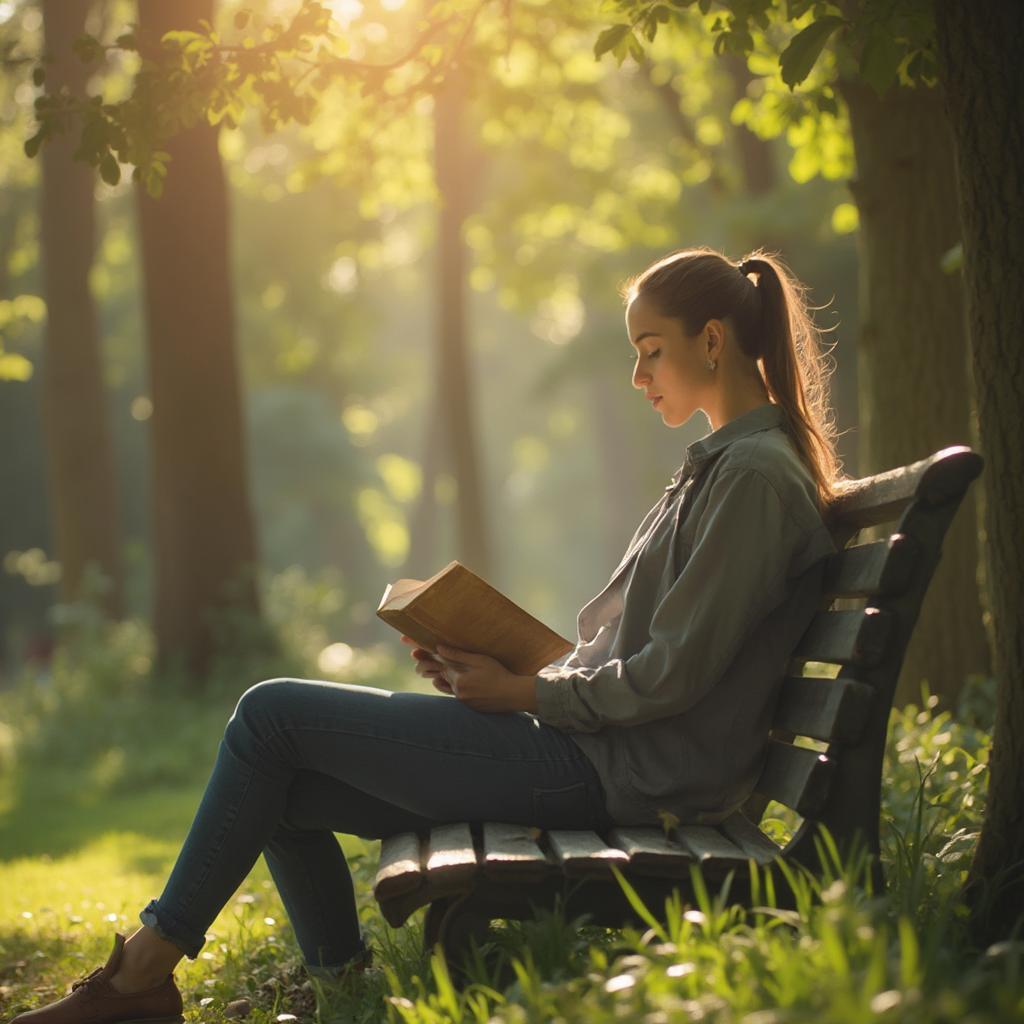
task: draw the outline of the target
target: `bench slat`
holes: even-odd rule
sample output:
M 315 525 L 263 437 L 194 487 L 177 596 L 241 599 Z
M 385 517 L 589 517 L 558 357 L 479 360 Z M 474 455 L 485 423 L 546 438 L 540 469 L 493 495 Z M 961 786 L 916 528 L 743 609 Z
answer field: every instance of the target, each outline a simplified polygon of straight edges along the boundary
M 427 846 L 426 870 L 430 882 L 441 887 L 456 885 L 471 879 L 476 872 L 477 862 L 472 835 L 468 823 L 459 823 L 432 827 Z
M 894 595 L 903 591 L 909 583 L 918 557 L 917 545 L 908 537 L 902 534 L 893 534 L 890 538 L 847 548 L 827 558 L 825 567 L 824 592 L 826 597 L 865 598 Z
M 820 612 L 815 617 L 797 646 L 794 657 L 798 659 L 869 667 L 877 664 L 884 656 L 891 620 L 888 614 L 877 608 L 869 607 L 864 609 Z
M 917 497 L 927 504 L 938 505 L 962 495 L 981 471 L 983 460 L 967 446 L 951 446 L 915 463 L 858 480 L 849 481 L 839 488 L 838 499 L 829 511 L 829 520 L 832 525 L 857 529 L 882 523 L 897 518 L 913 498 Z
M 738 812 L 721 822 L 719 829 L 724 834 L 749 857 L 753 859 L 760 865 L 771 863 L 774 858 L 782 854 L 782 849 L 762 832 L 759 827 L 749 820 L 744 814 Z
M 679 873 L 693 858 L 683 847 L 667 838 L 660 829 L 640 827 L 620 827 L 612 830 L 609 835 L 610 842 L 620 848 L 628 855 L 630 866 L 646 872 L 673 874 Z
M 733 842 L 716 828 L 710 826 L 692 825 L 680 825 L 673 829 L 672 836 L 704 867 L 720 865 L 735 866 L 747 860 L 747 854 Z
M 774 729 L 827 742 L 854 743 L 858 741 L 867 722 L 875 696 L 875 690 L 867 684 L 841 676 L 832 678 L 789 676 L 783 682 L 772 725 Z
M 549 870 L 548 859 L 534 838 L 534 831 L 526 826 L 503 823 L 488 822 L 483 824 L 483 870 L 486 875 L 516 880 L 529 881 L 543 877 Z
M 423 880 L 420 838 L 414 833 L 400 833 L 384 839 L 381 845 L 380 859 L 374 885 L 375 898 L 380 902 L 409 891 L 419 886 Z
M 823 805 L 827 796 L 835 763 L 819 752 L 771 739 L 769 743 L 767 757 L 759 780 L 755 788 L 756 793 L 775 800 L 796 811 L 803 816 L 813 816 Z
M 629 858 L 625 851 L 606 845 L 595 832 L 583 830 L 550 830 L 546 834 L 552 850 L 558 863 L 562 865 L 566 875 L 581 876 L 606 875 L 610 874 L 609 865 L 613 863 L 622 868 L 628 864 Z

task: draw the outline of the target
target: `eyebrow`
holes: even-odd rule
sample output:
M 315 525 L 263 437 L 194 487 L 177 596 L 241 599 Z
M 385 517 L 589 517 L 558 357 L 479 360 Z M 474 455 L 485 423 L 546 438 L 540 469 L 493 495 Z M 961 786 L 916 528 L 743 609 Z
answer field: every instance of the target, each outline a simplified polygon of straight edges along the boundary
M 631 339 L 630 344 L 633 346 L 639 345 L 640 342 L 649 337 L 661 337 L 661 335 L 656 332 L 649 331 L 643 332 L 635 339 Z

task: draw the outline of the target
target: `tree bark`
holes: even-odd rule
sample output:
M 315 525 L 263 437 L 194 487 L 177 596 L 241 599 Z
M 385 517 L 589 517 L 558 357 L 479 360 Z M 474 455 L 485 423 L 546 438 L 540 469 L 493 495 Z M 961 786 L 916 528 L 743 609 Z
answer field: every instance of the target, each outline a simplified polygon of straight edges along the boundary
M 470 385 L 466 332 L 466 246 L 462 238 L 462 227 L 471 206 L 475 177 L 463 130 L 465 82 L 457 71 L 450 73 L 435 98 L 435 171 L 441 206 L 439 218 L 437 338 L 438 346 L 437 384 L 444 442 L 450 453 L 456 481 L 456 556 L 475 572 L 486 577 L 493 574 L 472 402 L 477 390 Z
M 968 316 L 973 370 L 978 394 L 978 427 L 985 460 L 987 563 L 993 622 L 995 672 L 998 682 L 995 730 L 985 819 L 971 872 L 969 888 L 979 939 L 988 942 L 1007 935 L 1024 907 L 1024 629 L 1024 538 L 1019 521 L 1024 504 L 1024 460 L 1019 439 L 1024 410 L 1024 307 L 1018 274 L 1024 263 L 1024 214 L 1021 201 L 1024 135 L 1019 109 L 1024 87 L 1020 56 L 1024 42 L 1024 5 L 1008 2 L 978 5 L 962 0 L 945 0 L 935 5 L 942 85 L 956 146 Z
M 259 627 L 259 604 L 256 579 L 257 547 L 249 496 L 229 250 L 228 195 L 217 143 L 217 130 L 204 125 L 185 131 L 166 144 L 171 158 L 164 196 L 156 200 L 138 191 L 138 212 L 145 286 L 145 309 L 153 415 L 151 421 L 156 594 L 155 625 L 160 661 L 183 662 L 198 687 L 214 653 L 224 646 L 225 612 L 239 614 L 256 628 L 245 640 L 266 639 Z M 166 30 L 196 28 L 200 19 L 213 19 L 213 0 L 183 0 L 175 4 L 139 3 L 139 25 L 146 38 L 158 39 Z
M 860 448 L 859 469 L 865 475 L 917 460 L 943 447 L 970 441 L 966 327 L 961 280 L 942 271 L 941 257 L 960 240 L 952 141 L 937 90 L 892 88 L 881 98 L 865 83 L 846 82 L 843 89 L 848 105 L 857 165 L 856 179 L 851 185 L 860 215 L 862 329 L 858 349 Z M 977 582 L 978 532 L 975 504 L 964 501 L 944 542 L 943 556 L 931 585 L 903 665 L 896 702 L 919 701 L 922 679 L 947 707 L 953 705 L 968 674 L 988 674 L 991 661 Z
M 47 469 L 56 558 L 62 565 L 61 598 L 69 602 L 89 594 L 86 576 L 89 565 L 98 569 L 105 579 L 105 589 L 96 596 L 108 615 L 119 617 L 123 610 L 120 516 L 113 445 L 106 412 L 97 313 L 88 283 L 95 250 L 94 177 L 91 167 L 73 159 L 74 137 L 71 133 L 50 140 L 42 149 L 41 232 L 43 287 L 47 308 L 42 383 L 43 415 L 47 438 Z M 47 54 L 53 59 L 47 70 L 47 90 L 53 94 L 63 87 L 83 96 L 88 69 L 72 52 L 72 43 L 81 32 L 92 0 L 43 0 L 42 9 Z

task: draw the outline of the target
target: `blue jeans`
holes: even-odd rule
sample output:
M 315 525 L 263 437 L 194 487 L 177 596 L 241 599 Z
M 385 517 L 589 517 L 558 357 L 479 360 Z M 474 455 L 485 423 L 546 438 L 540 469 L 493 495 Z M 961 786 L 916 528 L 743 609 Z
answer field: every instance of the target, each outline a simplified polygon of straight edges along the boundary
M 210 925 L 263 853 L 295 932 L 307 968 L 314 974 L 332 974 L 367 952 L 358 919 L 352 879 L 334 831 L 377 840 L 405 830 L 424 833 L 436 824 L 465 821 L 500 821 L 534 826 L 602 830 L 611 826 L 600 781 L 590 761 L 568 735 L 524 712 L 486 713 L 475 711 L 451 697 L 325 682 L 279 679 L 256 684 L 241 697 L 228 723 L 202 801 L 161 897 L 144 908 L 140 919 L 195 960 Z

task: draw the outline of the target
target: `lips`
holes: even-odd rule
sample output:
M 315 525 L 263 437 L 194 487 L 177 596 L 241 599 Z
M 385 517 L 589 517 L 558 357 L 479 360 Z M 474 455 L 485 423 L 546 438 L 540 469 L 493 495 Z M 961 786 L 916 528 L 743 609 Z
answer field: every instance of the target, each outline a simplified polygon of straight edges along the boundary
M 662 396 L 652 396 L 648 395 L 647 397 L 649 401 L 651 401 L 652 405 L 656 408 L 661 399 Z

